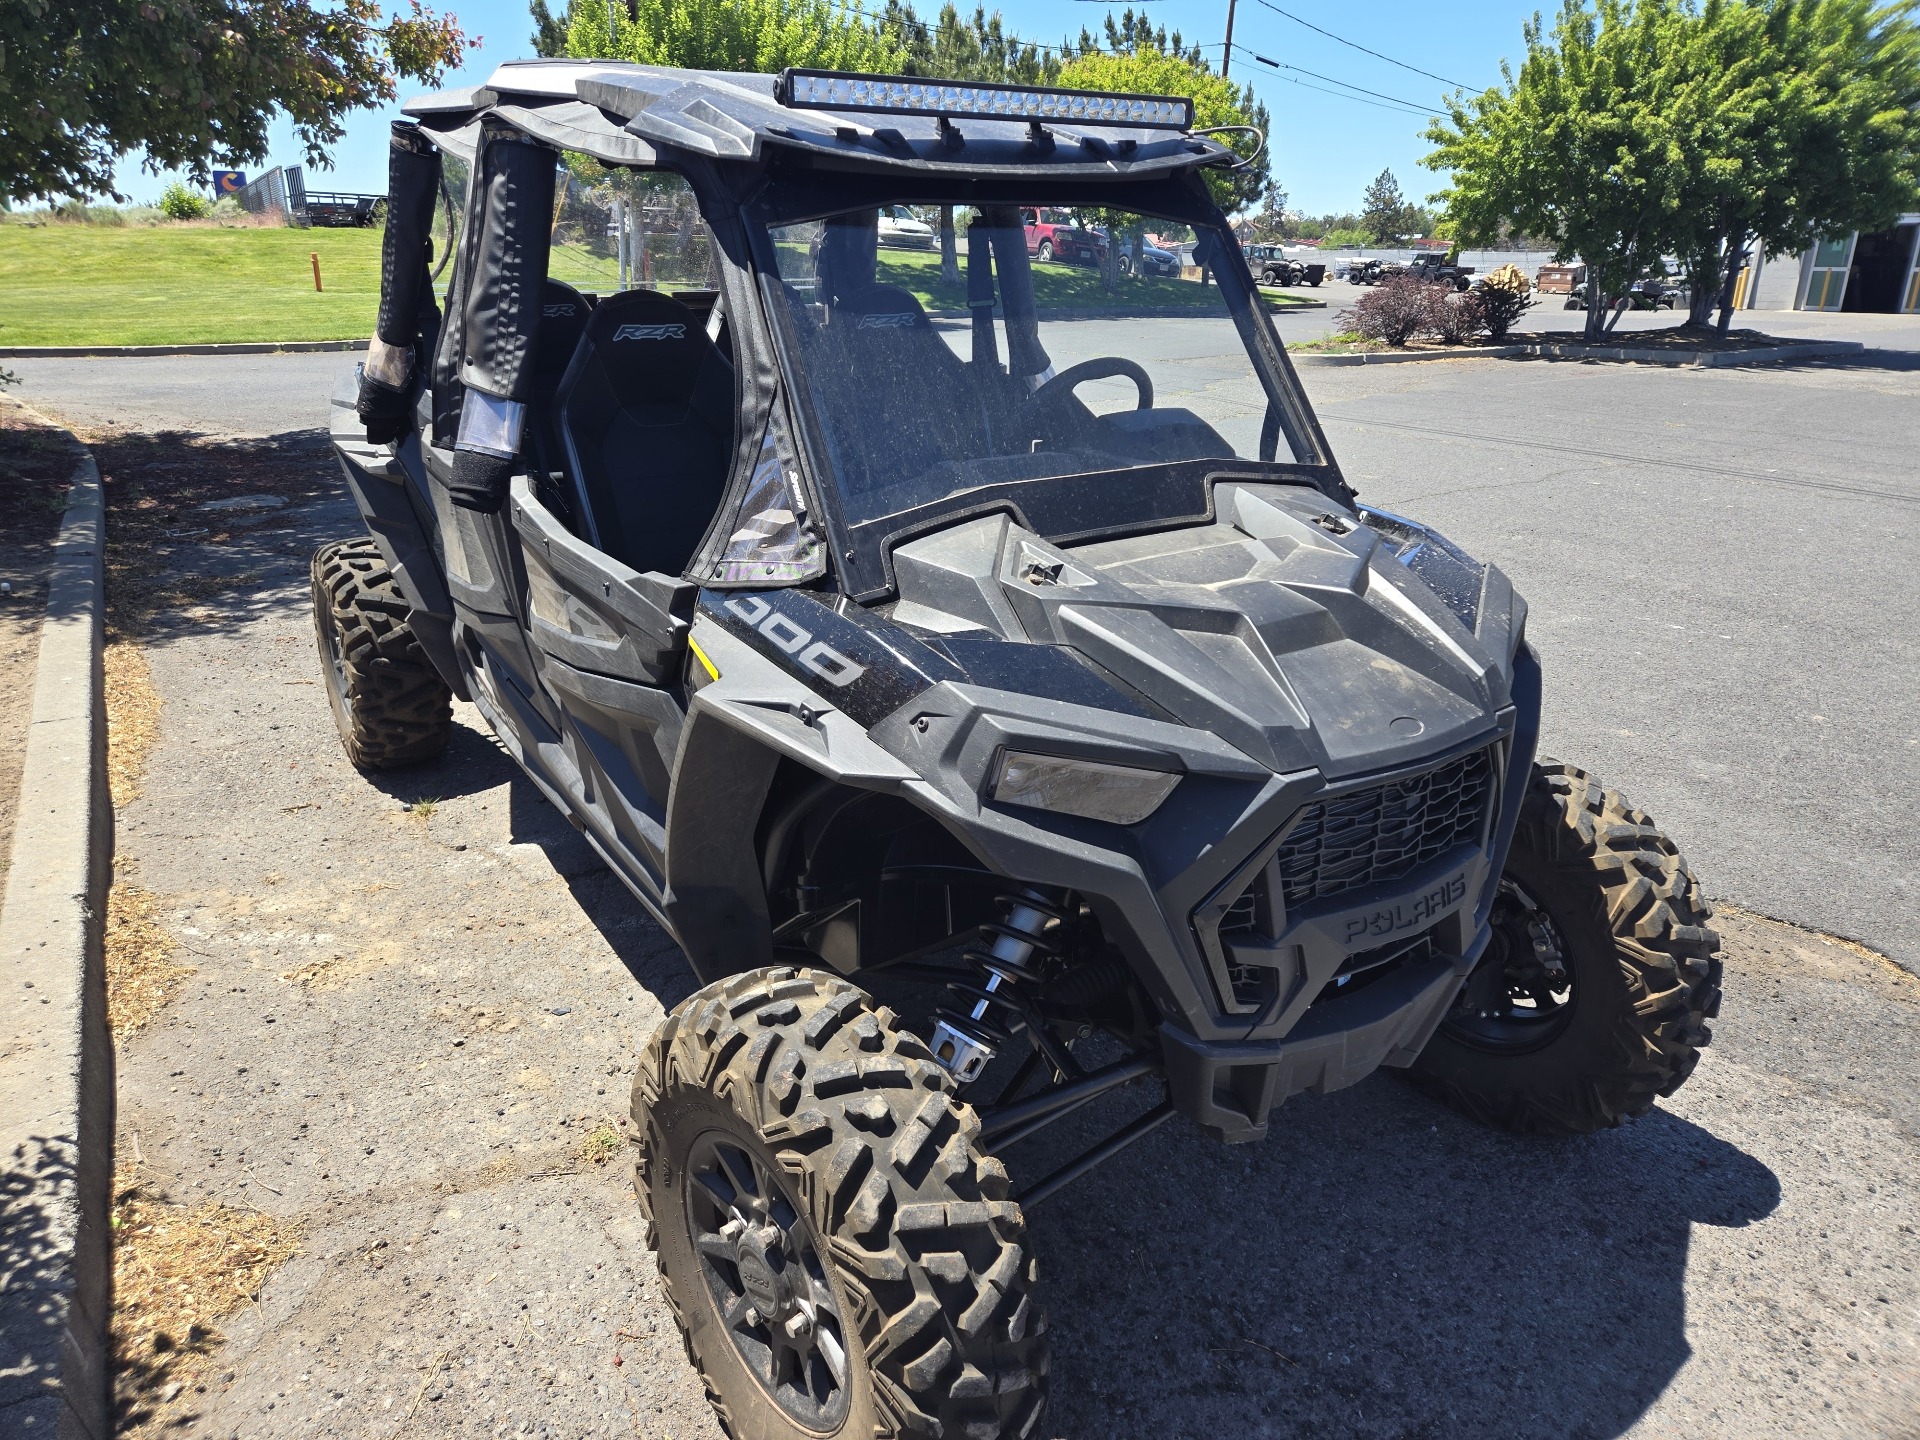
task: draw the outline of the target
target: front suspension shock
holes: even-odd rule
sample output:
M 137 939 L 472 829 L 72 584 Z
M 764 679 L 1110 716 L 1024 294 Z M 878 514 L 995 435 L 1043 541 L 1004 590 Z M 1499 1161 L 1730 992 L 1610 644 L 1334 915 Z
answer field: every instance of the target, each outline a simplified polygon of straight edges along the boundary
M 1022 1028 L 1028 1029 L 1042 1048 L 1049 1049 L 1029 1016 L 1031 1002 L 1019 992 L 1022 986 L 1037 986 L 1045 979 L 1037 962 L 1058 955 L 1058 946 L 1046 934 L 1048 922 L 1064 923 L 1072 913 L 1062 900 L 1031 888 L 1018 894 L 996 897 L 1006 919 L 979 927 L 984 948 L 969 948 L 964 957 L 984 978 L 978 985 L 955 980 L 947 988 L 961 1004 L 936 1010 L 931 1046 L 935 1058 L 962 1086 L 976 1080 L 998 1052 Z

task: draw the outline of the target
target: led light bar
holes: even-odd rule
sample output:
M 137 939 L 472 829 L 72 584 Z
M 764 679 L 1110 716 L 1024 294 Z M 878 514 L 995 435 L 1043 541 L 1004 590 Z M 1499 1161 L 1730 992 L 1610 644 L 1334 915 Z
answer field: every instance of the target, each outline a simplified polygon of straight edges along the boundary
M 1192 101 L 1184 97 L 1108 93 L 995 84 L 958 83 L 907 77 L 789 68 L 781 72 L 775 98 L 786 107 L 851 112 L 878 112 L 951 118 L 972 117 L 992 119 L 1179 130 L 1191 129 L 1194 119 Z

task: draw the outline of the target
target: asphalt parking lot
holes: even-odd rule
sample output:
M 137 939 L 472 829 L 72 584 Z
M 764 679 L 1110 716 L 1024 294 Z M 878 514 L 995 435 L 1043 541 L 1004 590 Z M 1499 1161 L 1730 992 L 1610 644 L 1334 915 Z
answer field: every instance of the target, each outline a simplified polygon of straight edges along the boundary
M 172 1194 L 256 1206 L 304 1225 L 303 1250 L 231 1326 L 219 1382 L 178 1402 L 200 1435 L 715 1435 L 670 1327 L 619 1171 L 578 1163 L 582 1135 L 620 1114 L 631 1053 L 693 981 L 675 951 L 464 711 L 456 745 L 439 765 L 372 784 L 344 764 L 318 687 L 305 608 L 305 555 L 352 524 L 350 505 L 309 506 L 290 529 L 218 552 L 184 543 L 169 564 L 250 576 L 246 590 L 156 627 L 149 654 L 166 708 L 144 795 L 121 815 L 120 862 L 156 895 L 198 971 L 185 997 L 120 1055 L 121 1127 Z M 1920 982 L 1876 957 L 1737 912 L 1724 918 L 1730 980 L 1717 1038 L 1692 1084 L 1641 1123 L 1581 1142 L 1528 1143 L 1476 1129 L 1382 1076 L 1336 1096 L 1292 1102 L 1265 1145 L 1224 1151 L 1176 1125 L 1034 1214 L 1057 1347 L 1049 1431 L 1058 1436 L 1920 1436 L 1920 1283 L 1913 1179 L 1920 1156 Z M 1338 455 L 1367 500 L 1432 522 L 1515 575 L 1548 667 L 1547 749 L 1622 786 L 1680 838 L 1716 900 L 1865 941 L 1911 967 L 1920 961 L 1911 798 L 1920 792 L 1912 416 L 1920 396 L 1920 322 L 1878 327 L 1875 354 L 1839 365 L 1711 372 L 1484 361 L 1303 371 Z M 16 361 L 24 400 L 83 426 L 203 430 L 307 447 L 340 355 L 134 361 Z M 1076 1137 L 1051 1133 L 1011 1163 L 1034 1174 Z

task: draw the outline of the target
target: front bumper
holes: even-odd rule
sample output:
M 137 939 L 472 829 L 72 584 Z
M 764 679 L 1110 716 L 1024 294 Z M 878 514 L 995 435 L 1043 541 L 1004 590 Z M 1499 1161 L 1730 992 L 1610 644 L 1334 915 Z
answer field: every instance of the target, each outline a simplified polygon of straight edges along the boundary
M 1324 1093 L 1356 1083 L 1382 1066 L 1407 1066 L 1416 1059 L 1448 1009 L 1473 962 L 1462 957 L 1431 956 L 1406 965 L 1353 994 L 1336 996 L 1313 1006 L 1283 1038 L 1242 1043 L 1200 1041 L 1173 1025 L 1162 1025 L 1160 1034 L 1169 1092 L 1175 1107 L 1210 1133 L 1229 1143 L 1263 1139 L 1272 1107 L 1301 1092 Z

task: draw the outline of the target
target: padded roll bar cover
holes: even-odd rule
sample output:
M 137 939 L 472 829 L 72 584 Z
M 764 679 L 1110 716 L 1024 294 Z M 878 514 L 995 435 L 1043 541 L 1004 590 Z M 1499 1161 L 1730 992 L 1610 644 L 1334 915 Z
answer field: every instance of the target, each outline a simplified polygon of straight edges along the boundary
M 383 241 L 381 295 L 375 334 L 389 345 L 411 349 L 418 343 L 422 307 L 432 305 L 430 269 L 432 219 L 441 184 L 442 164 L 440 150 L 411 122 L 393 122 L 390 132 L 388 212 Z
M 1052 365 L 1040 341 L 1033 289 L 1032 272 L 1025 241 L 1025 228 L 1018 208 L 1006 206 L 988 206 L 981 211 L 994 251 L 1007 337 L 1010 374 L 1017 379 L 1044 374 Z
M 507 130 L 490 126 L 479 159 L 484 192 L 473 275 L 465 303 L 460 380 L 464 386 L 500 398 L 524 403 L 533 397 L 533 353 L 550 250 L 557 157 L 555 150 Z

